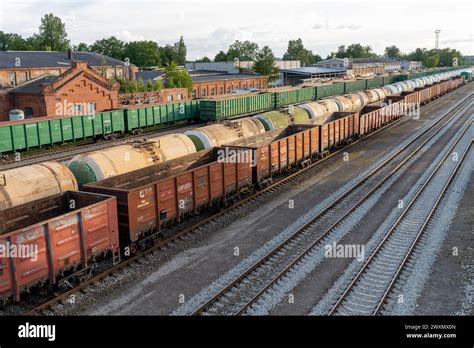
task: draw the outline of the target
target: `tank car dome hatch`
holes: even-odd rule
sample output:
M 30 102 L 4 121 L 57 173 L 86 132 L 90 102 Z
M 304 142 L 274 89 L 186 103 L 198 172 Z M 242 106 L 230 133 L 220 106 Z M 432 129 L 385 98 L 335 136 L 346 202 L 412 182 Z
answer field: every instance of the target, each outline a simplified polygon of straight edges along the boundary
M 339 106 L 332 98 L 330 99 L 324 99 L 320 101 L 316 102 L 322 105 L 326 111 L 324 116 L 327 117 L 329 117 L 336 112 L 339 112 Z
M 367 97 L 364 92 L 364 96 L 358 93 L 353 93 L 342 96 L 351 102 L 351 107 L 350 109 L 346 109 L 343 111 L 348 112 L 356 112 L 360 110 L 366 103 L 367 100 L 368 102 L 368 97 Z
M 174 159 L 180 157 L 193 153 L 197 151 L 195 146 L 193 142 L 190 138 L 185 135 L 180 133 L 179 133 L 150 138 L 149 141 L 153 143 L 157 146 L 161 156 L 161 162 Z
M 234 123 L 238 127 L 240 126 L 242 131 L 243 137 L 249 137 L 261 134 L 265 132 L 265 128 L 261 122 L 257 119 L 251 117 L 247 117 L 245 118 L 240 119 L 237 121 L 233 121 L 230 123 Z
M 30 165 L 4 171 L 1 172 L 0 181 L 0 210 L 2 210 L 13 207 L 40 199 L 53 196 L 68 191 L 74 191 L 78 190 L 78 184 L 73 174 L 66 165 L 58 162 L 44 162 L 39 164 Z

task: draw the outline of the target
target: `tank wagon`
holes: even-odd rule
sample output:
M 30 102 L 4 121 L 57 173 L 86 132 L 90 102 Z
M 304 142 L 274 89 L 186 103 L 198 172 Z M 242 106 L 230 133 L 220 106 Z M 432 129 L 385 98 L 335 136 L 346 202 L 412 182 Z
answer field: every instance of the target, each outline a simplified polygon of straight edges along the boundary
M 79 155 L 71 159 L 67 165 L 77 179 L 79 185 L 97 181 L 145 167 L 171 160 L 225 143 L 231 142 L 239 138 L 259 134 L 266 131 L 261 123 L 251 118 L 243 119 L 223 124 L 215 124 L 198 128 L 184 133 L 177 133 L 148 139 L 143 141 L 130 143 Z
M 90 182 L 101 180 L 113 176 L 125 173 L 140 168 L 162 162 L 196 152 L 196 149 L 193 143 L 187 136 L 177 133 L 148 139 L 149 140 L 116 146 L 101 150 L 78 155 L 74 157 L 69 161 L 68 166 L 80 185 Z
M 39 199 L 72 190 L 73 191 L 78 189 L 76 178 L 66 165 L 56 162 L 42 162 L 44 163 L 7 170 L 0 173 L 0 211 Z
M 421 90 L 394 97 L 391 104 L 375 103 L 366 105 L 357 113 L 335 112 L 321 124 L 291 125 L 247 137 L 241 137 L 235 141 L 210 149 L 200 151 L 83 186 L 85 193 L 69 192 L 0 210 L 0 243 L 37 243 L 42 251 L 40 255 L 41 264 L 45 265 L 37 275 L 26 272 L 32 261 L 27 259 L 17 263 L 8 258 L 0 258 L 0 265 L 3 269 L 0 279 L 0 297 L 13 297 L 19 301 L 21 291 L 45 282 L 59 283 L 62 278 L 72 276 L 87 268 L 94 259 L 104 254 L 114 255 L 114 260 L 118 263 L 117 239 L 121 250 L 128 248 L 132 251 L 139 247 L 146 247 L 159 237 L 162 229 L 170 225 L 182 222 L 192 215 L 232 203 L 248 193 L 268 185 L 280 173 L 304 166 L 325 155 L 331 149 L 341 147 L 359 137 L 363 137 L 402 116 L 408 103 L 426 98 L 431 100 L 461 85 L 465 79 L 461 77 L 429 86 Z M 74 251 L 74 257 L 64 258 L 65 249 Z M 59 242 L 50 246 L 49 241 Z

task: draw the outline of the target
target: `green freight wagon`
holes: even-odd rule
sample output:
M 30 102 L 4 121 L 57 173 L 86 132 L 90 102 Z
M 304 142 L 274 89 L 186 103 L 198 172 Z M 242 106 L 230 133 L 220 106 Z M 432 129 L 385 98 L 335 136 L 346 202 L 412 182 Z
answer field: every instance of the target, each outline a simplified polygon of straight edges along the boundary
M 213 99 L 201 100 L 199 106 L 200 119 L 206 121 L 218 121 L 224 119 L 248 115 L 263 111 L 266 111 L 274 109 L 274 97 L 273 93 L 263 93 L 259 94 L 234 96 L 221 97 Z
M 461 75 L 464 76 L 465 81 L 467 82 L 472 80 L 472 72 L 468 71 L 463 71 L 462 70 Z
M 398 74 L 398 79 L 399 83 L 401 81 L 405 81 L 409 79 L 410 79 L 410 75 L 408 74 L 400 74 L 399 76 Z
M 102 112 L 92 115 L 73 116 L 48 118 L 44 117 L 20 121 L 16 121 L 0 123 L 0 153 L 3 154 L 16 151 L 49 146 L 59 143 L 78 141 L 89 138 L 104 137 L 111 136 L 118 133 L 122 135 L 125 131 L 124 116 L 122 110 L 114 110 L 112 111 Z
M 384 80 L 383 85 L 386 85 L 394 83 L 398 81 L 399 81 L 399 76 L 401 75 L 391 75 L 389 76 L 384 76 L 383 78 Z
M 367 80 L 367 89 L 374 88 L 380 87 L 384 85 L 384 81 L 383 77 L 374 77 L 376 78 L 368 79 Z
M 191 101 L 172 103 L 136 108 L 125 109 L 126 128 L 128 132 L 134 133 L 142 129 L 182 123 L 197 119 L 199 112 L 199 100 L 191 100 Z
M 365 79 L 360 79 L 362 80 L 358 80 L 346 82 L 344 84 L 344 94 L 352 93 L 353 92 L 363 90 L 367 88 L 367 80 Z
M 320 99 L 325 98 L 330 96 L 344 94 L 344 83 L 342 82 L 338 82 L 336 83 L 325 85 L 320 85 L 315 87 L 315 99 Z
M 314 96 L 314 87 L 305 87 L 303 88 L 298 88 L 272 92 L 274 96 L 274 108 L 277 109 L 281 107 L 289 105 L 303 102 L 307 102 L 313 100 Z

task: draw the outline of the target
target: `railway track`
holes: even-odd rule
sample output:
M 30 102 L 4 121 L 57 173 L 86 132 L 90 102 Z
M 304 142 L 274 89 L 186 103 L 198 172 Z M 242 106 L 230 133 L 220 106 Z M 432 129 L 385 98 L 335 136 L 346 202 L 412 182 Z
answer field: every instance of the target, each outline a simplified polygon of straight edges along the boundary
M 437 134 L 450 122 L 462 116 L 462 112 L 466 110 L 472 103 L 472 98 L 467 98 L 460 106 L 445 122 L 441 122 L 446 116 L 427 126 L 416 138 L 387 159 L 338 198 L 331 204 L 265 255 L 216 294 L 194 311 L 193 315 L 211 314 L 216 315 L 242 315 L 268 290 L 287 274 L 297 264 L 304 261 L 305 256 L 317 247 L 322 245 L 332 232 L 360 206 L 371 197 L 396 173 Z M 433 133 L 428 135 L 429 131 L 434 129 Z
M 418 242 L 422 236 L 429 222 L 442 198 L 471 148 L 473 139 L 471 120 L 463 132 L 459 135 L 454 143 L 445 153 L 429 176 L 419 188 L 405 209 L 367 259 L 361 268 L 330 310 L 329 315 L 375 315 L 380 313 L 394 285 L 407 264 Z M 456 162 L 452 158 L 453 153 L 459 153 L 459 158 Z
M 244 205 L 254 202 L 258 197 L 266 195 L 275 191 L 285 185 L 290 184 L 295 180 L 304 175 L 309 175 L 310 171 L 323 161 L 327 161 L 333 159 L 343 151 L 346 151 L 348 147 L 354 146 L 365 138 L 355 141 L 343 148 L 336 150 L 326 157 L 313 163 L 300 171 L 289 175 L 283 178 L 262 190 L 213 215 L 188 228 L 182 230 L 170 237 L 160 241 L 153 247 L 137 254 L 133 257 L 125 260 L 121 263 L 87 280 L 73 288 L 55 296 L 32 309 L 28 309 L 22 313 L 25 315 L 34 315 L 46 312 L 51 309 L 54 305 L 64 302 L 70 296 L 85 289 L 89 286 L 101 281 L 110 276 L 112 276 L 117 272 L 136 263 L 140 263 L 145 256 L 162 248 L 165 248 L 175 242 L 185 238 L 228 213 L 233 211 L 237 211 Z M 396 126 L 400 121 L 400 119 L 373 132 L 368 136 L 373 135 Z M 447 112 L 451 112 L 462 103 L 472 96 L 468 96 Z M 406 120 L 402 118 L 401 121 Z
M 35 150 L 31 153 L 27 152 L 19 152 L 20 156 L 20 160 L 16 160 L 15 154 L 11 154 L 12 159 L 7 161 L 0 161 L 0 170 L 6 170 L 39 163 L 47 161 L 66 161 L 77 155 L 84 153 L 107 148 L 119 145 L 123 145 L 138 140 L 174 133 L 179 130 L 181 132 L 194 128 L 200 124 L 194 124 L 192 125 L 180 125 L 147 133 L 132 135 L 120 139 L 94 143 L 90 141 L 82 142 L 78 144 L 67 143 L 63 146 L 60 145 L 46 150 Z

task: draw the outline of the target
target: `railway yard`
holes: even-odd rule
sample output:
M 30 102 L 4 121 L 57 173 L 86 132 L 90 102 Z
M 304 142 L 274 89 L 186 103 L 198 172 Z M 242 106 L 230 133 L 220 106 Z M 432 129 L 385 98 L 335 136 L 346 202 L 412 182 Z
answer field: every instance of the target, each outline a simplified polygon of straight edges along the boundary
M 54 307 L 54 313 L 74 314 L 183 315 L 200 314 L 251 315 L 274 314 L 282 315 L 309 314 L 374 314 L 379 303 L 367 302 L 364 294 L 375 281 L 391 281 L 378 274 L 361 274 L 370 283 L 357 282 L 358 287 L 366 287 L 361 291 L 350 286 L 364 263 L 353 258 L 324 257 L 324 245 L 367 245 L 366 253 L 372 253 L 393 225 L 402 233 L 408 233 L 395 220 L 406 218 L 400 223 L 413 224 L 406 215 L 415 214 L 415 225 L 405 240 L 396 241 L 395 249 L 380 247 L 383 252 L 393 255 L 409 247 L 432 207 L 437 204 L 430 221 L 408 261 L 409 265 L 395 282 L 393 292 L 405 294 L 405 301 L 399 306 L 392 297 L 379 309 L 382 313 L 413 314 L 431 309 L 433 314 L 451 314 L 472 309 L 472 303 L 452 303 L 447 307 L 440 305 L 439 312 L 430 306 L 419 306 L 430 297 L 434 303 L 437 297 L 456 291 L 459 301 L 469 301 L 469 280 L 473 278 L 468 267 L 470 255 L 472 199 L 469 192 L 472 131 L 472 88 L 468 87 L 424 107 L 419 121 L 405 120 L 351 147 L 347 152 L 349 159 L 344 161 L 344 152 L 323 161 L 302 178 L 298 178 L 285 186 L 232 211 L 204 226 L 198 234 L 175 242 L 138 263 L 74 297 L 74 303 Z M 450 245 L 459 245 L 459 261 L 444 266 L 444 276 L 411 279 L 417 267 L 428 276 L 441 260 L 432 258 L 430 251 L 438 249 L 446 236 Z M 456 241 L 451 241 L 448 227 L 455 214 L 463 214 L 469 222 L 460 225 Z M 460 172 L 446 189 L 445 200 L 435 202 L 454 169 Z M 452 151 L 459 153 L 460 162 L 447 168 Z M 371 262 L 389 263 L 383 254 Z M 452 112 L 446 112 L 464 98 L 468 99 Z M 446 223 L 435 232 L 436 222 L 445 219 Z M 408 210 L 397 207 L 400 199 L 404 201 Z M 406 147 L 396 152 L 395 142 Z M 353 296 L 342 306 L 343 296 Z M 440 163 L 440 168 L 429 178 L 430 171 L 435 170 Z M 427 183 L 423 191 L 417 192 L 418 187 Z M 431 229 L 434 236 L 432 241 L 428 235 Z M 433 127 L 420 134 L 435 121 Z M 448 262 L 449 251 L 444 253 Z
M 359 82 L 338 87 L 273 92 L 256 96 L 231 97 L 205 101 L 201 121 L 193 115 L 193 124 L 170 125 L 156 131 L 156 116 L 148 108 L 138 123 L 154 129 L 148 133 L 134 132 L 118 139 L 81 143 L 63 141 L 63 146 L 21 152 L 21 161 L 14 160 L 16 154 L 11 151 L 0 166 L 3 183 L 0 190 L 0 244 L 39 246 L 39 257 L 22 260 L 0 256 L 0 294 L 2 315 L 427 315 L 472 315 L 473 258 L 472 249 L 473 194 L 472 189 L 473 91 L 472 74 L 449 69 L 387 81 Z M 113 122 L 123 125 L 120 132 L 131 128 L 132 112 L 118 114 Z M 233 100 L 247 98 L 248 112 L 239 111 L 244 118 L 234 117 Z M 84 119 L 80 130 L 75 128 L 73 139 L 85 141 L 86 128 Z M 5 150 L 22 142 L 14 140 L 0 144 Z M 27 144 L 33 137 L 27 126 L 22 127 Z M 251 109 L 267 100 L 271 102 L 260 111 Z M 40 140 L 40 120 L 35 125 Z M 241 159 L 250 153 L 251 161 Z

